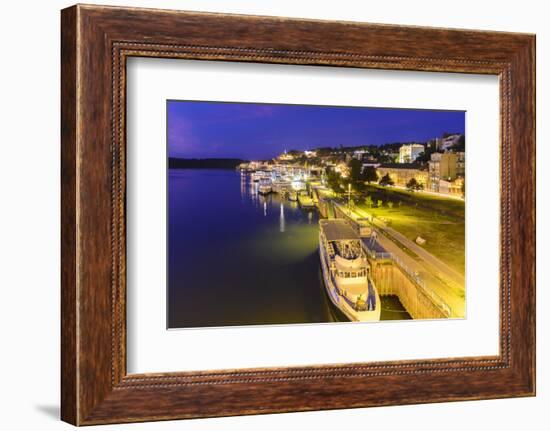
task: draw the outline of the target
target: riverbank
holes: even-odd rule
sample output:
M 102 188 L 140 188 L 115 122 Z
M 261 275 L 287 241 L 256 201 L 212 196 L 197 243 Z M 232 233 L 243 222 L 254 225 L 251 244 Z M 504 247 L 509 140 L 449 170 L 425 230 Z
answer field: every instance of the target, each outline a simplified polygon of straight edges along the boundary
M 193 159 L 175 158 L 171 156 L 168 160 L 169 169 L 234 169 L 245 161 L 241 159 L 231 158 L 215 158 Z
M 457 200 L 386 188 L 378 186 L 367 186 L 366 195 L 371 198 L 371 205 L 363 199 L 355 207 L 379 219 L 395 230 L 414 242 L 419 237 L 425 241 L 421 247 L 463 275 L 465 271 L 465 205 L 464 201 Z
M 281 195 L 272 193 L 266 196 L 258 195 L 258 184 L 250 180 L 250 176 L 233 170 L 215 169 L 170 169 L 169 174 L 168 292 L 168 327 L 174 328 L 237 326 L 253 325 L 326 323 L 338 321 L 327 297 L 321 273 L 318 250 L 319 234 L 317 210 L 302 210 L 297 202 L 291 202 Z M 382 320 L 401 320 L 411 318 L 396 297 L 381 297 Z

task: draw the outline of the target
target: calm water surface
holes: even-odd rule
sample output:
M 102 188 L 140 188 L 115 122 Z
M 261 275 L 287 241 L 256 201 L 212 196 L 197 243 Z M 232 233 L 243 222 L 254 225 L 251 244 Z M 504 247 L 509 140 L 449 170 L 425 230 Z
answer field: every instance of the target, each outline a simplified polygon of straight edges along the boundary
M 168 246 L 169 250 L 168 278 L 168 326 L 172 328 L 266 324 L 312 323 L 337 321 L 324 290 L 318 254 L 318 212 L 301 210 L 296 203 L 281 199 L 275 193 L 264 197 L 257 194 L 257 183 L 251 182 L 248 176 L 232 170 L 198 170 L 170 170 L 168 185 L 169 195 Z M 386 301 L 389 314 L 382 318 L 406 318 L 400 303 L 388 297 Z

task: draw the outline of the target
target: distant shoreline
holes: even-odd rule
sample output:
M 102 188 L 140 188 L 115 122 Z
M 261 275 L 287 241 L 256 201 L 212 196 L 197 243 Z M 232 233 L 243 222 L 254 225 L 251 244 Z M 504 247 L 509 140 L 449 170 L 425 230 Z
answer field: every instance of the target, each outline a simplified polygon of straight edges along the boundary
M 219 158 L 189 159 L 177 158 L 169 157 L 168 164 L 169 169 L 234 169 L 242 163 L 246 162 L 245 160 L 233 158 Z

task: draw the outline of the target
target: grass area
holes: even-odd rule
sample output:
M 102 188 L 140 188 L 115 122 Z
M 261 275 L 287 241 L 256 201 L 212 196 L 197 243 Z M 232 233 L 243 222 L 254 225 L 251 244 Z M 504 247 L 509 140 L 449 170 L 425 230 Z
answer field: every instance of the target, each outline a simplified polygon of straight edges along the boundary
M 452 215 L 464 219 L 464 201 L 456 199 L 437 196 L 419 192 L 413 192 L 405 190 L 382 186 L 373 184 L 366 187 L 368 194 L 377 199 L 381 199 L 385 202 L 391 200 L 395 203 L 400 202 L 407 202 L 416 206 L 422 206 L 434 211 L 438 211 Z
M 459 272 L 464 272 L 465 264 L 465 227 L 464 202 L 459 200 L 442 198 L 435 196 L 392 189 L 376 186 L 369 186 L 366 195 L 371 197 L 375 204 L 381 202 L 381 206 L 370 207 L 362 200 L 357 206 L 375 217 L 383 219 L 390 226 L 413 241 L 419 236 L 427 241 L 422 247 Z

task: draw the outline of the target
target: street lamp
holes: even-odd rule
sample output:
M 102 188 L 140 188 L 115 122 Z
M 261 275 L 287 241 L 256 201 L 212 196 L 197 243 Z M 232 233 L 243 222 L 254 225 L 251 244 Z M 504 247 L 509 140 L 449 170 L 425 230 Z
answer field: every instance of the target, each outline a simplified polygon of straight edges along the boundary
M 351 183 L 349 183 L 348 186 L 348 211 L 351 212 Z

